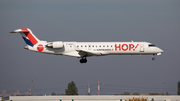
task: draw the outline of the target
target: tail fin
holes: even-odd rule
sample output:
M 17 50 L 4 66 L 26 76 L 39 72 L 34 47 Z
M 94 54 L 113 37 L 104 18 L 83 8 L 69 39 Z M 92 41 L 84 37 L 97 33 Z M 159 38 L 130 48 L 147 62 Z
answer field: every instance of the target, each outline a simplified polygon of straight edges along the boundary
M 14 31 L 10 32 L 11 33 L 20 33 L 27 45 L 29 45 L 33 47 L 35 45 L 40 41 L 32 32 L 30 29 L 26 28 L 21 28 L 23 29 L 18 29 Z

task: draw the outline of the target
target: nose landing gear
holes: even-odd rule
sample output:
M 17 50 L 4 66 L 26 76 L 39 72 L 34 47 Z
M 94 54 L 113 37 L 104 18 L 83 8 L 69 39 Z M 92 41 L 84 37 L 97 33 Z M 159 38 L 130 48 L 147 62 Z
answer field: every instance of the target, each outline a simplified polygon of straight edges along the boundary
M 152 60 L 154 61 L 155 59 L 155 55 L 154 53 Z
M 80 59 L 80 63 L 86 63 L 87 61 L 86 57 L 82 57 L 82 59 Z

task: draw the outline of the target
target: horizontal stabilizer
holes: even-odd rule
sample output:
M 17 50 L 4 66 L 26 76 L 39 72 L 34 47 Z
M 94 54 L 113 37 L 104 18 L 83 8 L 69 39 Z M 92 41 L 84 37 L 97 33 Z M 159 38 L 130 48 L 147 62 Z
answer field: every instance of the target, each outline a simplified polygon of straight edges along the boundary
M 21 33 L 28 32 L 30 31 L 26 31 L 24 30 L 19 29 L 11 32 L 9 33 Z

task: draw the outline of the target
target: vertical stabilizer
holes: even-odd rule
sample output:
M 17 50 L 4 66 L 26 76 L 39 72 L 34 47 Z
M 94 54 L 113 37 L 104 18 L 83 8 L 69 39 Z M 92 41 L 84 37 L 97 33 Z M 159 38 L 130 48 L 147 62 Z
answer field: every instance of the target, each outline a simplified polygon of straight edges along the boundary
M 22 37 L 26 43 L 28 45 L 33 47 L 35 45 L 40 41 L 32 32 L 30 29 L 26 28 L 21 28 L 23 29 L 18 29 L 14 31 L 10 32 L 11 33 L 20 33 Z

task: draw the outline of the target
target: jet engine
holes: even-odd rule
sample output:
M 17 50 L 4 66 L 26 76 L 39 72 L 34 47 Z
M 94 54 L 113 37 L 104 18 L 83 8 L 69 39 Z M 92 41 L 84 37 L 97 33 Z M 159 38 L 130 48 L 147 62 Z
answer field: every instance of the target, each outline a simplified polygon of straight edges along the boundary
M 63 42 L 61 41 L 56 41 L 54 42 L 48 43 L 46 46 L 50 48 L 63 48 Z

